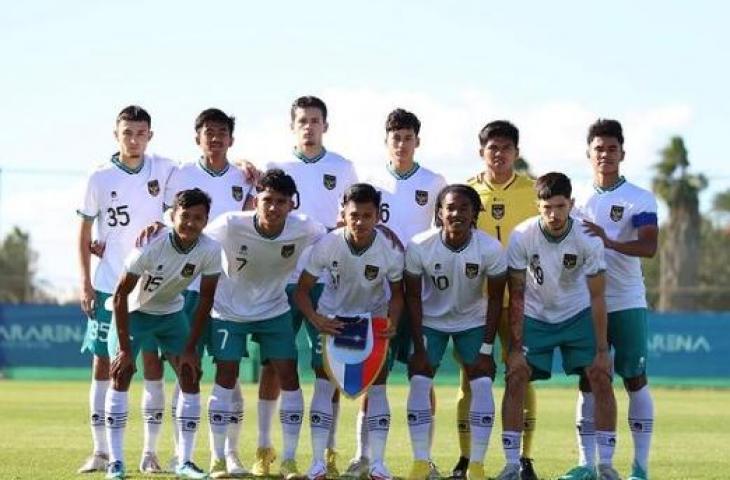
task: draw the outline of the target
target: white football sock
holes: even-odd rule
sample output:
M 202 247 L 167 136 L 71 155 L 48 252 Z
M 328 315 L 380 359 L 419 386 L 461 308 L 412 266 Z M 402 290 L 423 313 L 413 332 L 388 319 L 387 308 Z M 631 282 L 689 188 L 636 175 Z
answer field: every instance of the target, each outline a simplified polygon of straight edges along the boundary
M 576 425 L 577 439 L 579 454 L 579 465 L 584 466 L 595 466 L 596 460 L 596 436 L 594 415 L 595 409 L 595 401 L 593 393 L 586 393 L 579 390 L 576 408 Z
M 242 425 L 244 416 L 244 401 L 242 395 L 240 382 L 237 381 L 234 387 L 231 402 L 231 409 L 228 416 L 228 425 L 226 435 L 225 451 L 226 455 L 230 453 L 237 453 Z
M 94 453 L 108 454 L 109 452 L 105 426 L 105 400 L 110 381 L 106 380 L 92 380 L 89 393 L 90 417 L 90 425 L 91 429 Z
M 179 424 L 180 436 L 178 440 L 179 449 L 178 464 L 181 465 L 188 461 L 192 461 L 192 457 L 195 447 L 195 443 L 197 431 L 200 420 L 200 413 L 201 409 L 200 398 L 200 394 L 187 393 L 183 392 L 180 395 L 177 410 L 179 414 L 176 420 Z
M 366 413 L 361 409 L 357 412 L 356 427 L 356 448 L 355 459 L 364 458 L 370 458 L 370 450 L 368 432 L 366 421 L 367 417 Z
M 651 394 L 647 385 L 635 392 L 628 392 L 629 399 L 628 416 L 628 421 L 632 434 L 634 446 L 634 461 L 646 472 L 648 472 L 648 460 L 653 429 L 654 417 L 654 408 Z
M 386 385 L 372 385 L 368 390 L 367 427 L 372 462 L 379 464 L 384 462 L 384 453 L 387 441 L 389 431 L 391 416 L 390 408 L 387 396 Z
M 228 417 L 231 407 L 231 401 L 233 394 L 233 389 L 227 389 L 215 383 L 208 403 L 208 412 L 210 431 L 210 443 L 211 455 L 214 460 L 224 459 L 226 435 L 228 424 Z
M 324 462 L 324 452 L 327 445 L 329 435 L 332 425 L 332 397 L 335 388 L 333 384 L 328 380 L 318 378 L 315 382 L 314 392 L 310 409 L 310 426 L 311 430 L 312 458 L 313 462 Z
M 264 448 L 268 448 L 272 447 L 271 432 L 273 415 L 274 415 L 277 404 L 277 400 L 271 400 L 259 399 L 257 405 L 258 416 L 257 420 L 258 424 L 258 447 Z
M 292 460 L 296 458 L 296 454 L 301 428 L 304 411 L 304 404 L 302 390 L 298 389 L 294 391 L 281 390 L 281 405 L 279 413 L 282 431 L 283 441 L 283 447 L 282 460 Z
M 114 390 L 113 388 L 109 388 L 106 395 L 105 410 L 107 441 L 109 446 L 110 462 L 120 461 L 124 461 L 123 453 L 124 435 L 126 427 L 128 415 L 128 393 Z
M 519 464 L 521 446 L 522 432 L 512 431 L 504 431 L 502 435 L 502 441 L 505 458 L 507 464 Z
M 164 382 L 161 380 L 147 380 L 145 379 L 143 383 L 143 391 L 141 404 L 144 427 L 144 439 L 143 452 L 149 452 L 156 453 L 159 434 L 161 429 L 164 412 Z
M 616 445 L 616 431 L 606 431 L 596 430 L 596 441 L 598 448 L 599 465 L 612 465 L 613 458 Z
M 471 401 L 469 413 L 469 419 L 471 434 L 471 442 L 470 461 L 475 462 L 483 463 L 487 450 L 493 426 L 495 409 L 492 388 L 492 380 L 488 377 L 481 377 L 470 381 L 471 393 Z
M 171 401 L 171 414 L 172 422 L 173 444 L 174 452 L 175 456 L 179 458 L 178 449 L 178 440 L 181 434 L 178 421 L 177 420 L 177 409 L 181 391 L 180 390 L 179 382 L 176 381 L 173 389 Z
M 430 391 L 432 384 L 432 379 L 419 375 L 414 375 L 410 381 L 410 386 L 407 403 L 407 418 L 411 440 L 413 455 L 415 460 L 430 460 L 429 441 L 429 432 L 431 427 L 432 419 L 430 395 Z
M 336 436 L 339 417 L 340 407 L 339 399 L 337 402 L 332 402 L 332 425 L 329 434 L 327 444 L 327 448 L 332 449 L 336 449 Z

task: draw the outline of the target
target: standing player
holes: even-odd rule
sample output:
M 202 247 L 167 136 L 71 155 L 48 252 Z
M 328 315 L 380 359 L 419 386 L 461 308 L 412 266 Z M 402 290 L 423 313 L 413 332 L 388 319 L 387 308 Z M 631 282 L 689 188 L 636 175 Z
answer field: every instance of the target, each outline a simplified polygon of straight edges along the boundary
M 295 458 L 304 407 L 297 369 L 297 354 L 290 308 L 284 288 L 303 250 L 325 233 L 324 228 L 312 219 L 290 214 L 297 188 L 292 178 L 279 169 L 266 171 L 258 184 L 255 211 L 231 212 L 221 215 L 210 224 L 206 232 L 221 243 L 223 248 L 225 274 L 216 293 L 210 342 L 216 363 L 215 383 L 209 404 L 209 418 L 211 434 L 211 477 L 218 478 L 227 476 L 224 448 L 228 423 L 226 416 L 230 411 L 237 379 L 240 359 L 246 354 L 246 341 L 250 335 L 261 345 L 261 360 L 274 369 L 281 388 L 281 406 L 279 411 L 283 434 L 283 457 L 281 472 L 286 480 L 298 475 Z
M 158 345 L 175 368 L 182 391 L 177 407 L 179 428 L 179 462 L 174 471 L 179 478 L 202 479 L 208 476 L 191 461 L 200 417 L 200 402 L 199 387 L 200 365 L 197 349 L 198 340 L 205 329 L 221 269 L 220 250 L 219 244 L 201 233 L 207 222 L 210 208 L 210 198 L 199 189 L 181 191 L 175 197 L 172 213 L 173 230 L 157 237 L 144 247 L 134 250 L 125 261 L 125 267 L 114 295 L 114 314 L 119 350 L 111 366 L 112 385 L 106 394 L 105 411 L 107 435 L 110 448 L 110 460 L 106 479 L 124 479 L 123 442 L 128 413 L 128 391 L 135 369 L 135 360 L 144 342 L 151 341 Z M 183 309 L 184 303 L 182 292 L 199 274 L 201 296 L 191 327 Z
M 199 188 L 208 194 L 212 200 L 210 218 L 214 219 L 226 212 L 239 211 L 249 208 L 252 201 L 251 193 L 253 186 L 246 179 L 242 172 L 229 163 L 227 154 L 234 141 L 235 118 L 216 108 L 209 108 L 200 113 L 195 120 L 196 143 L 200 147 L 202 155 L 197 161 L 183 164 L 172 173 L 169 183 L 166 204 L 172 204 L 172 198 L 176 192 L 191 188 Z M 243 402 L 240 385 L 236 382 L 231 412 L 225 416 L 229 421 L 225 450 L 226 469 L 229 475 L 238 476 L 247 473 L 238 456 L 238 441 L 240 436 Z M 185 292 L 185 310 L 190 320 L 198 302 L 200 281 L 196 278 Z M 206 330 L 200 338 L 200 354 L 203 355 L 203 346 L 209 340 L 210 332 Z M 176 385 L 172 402 L 174 417 L 179 389 Z
M 374 317 L 387 317 L 389 326 L 384 335 L 394 336 L 403 309 L 402 276 L 404 259 L 402 251 L 374 227 L 379 219 L 380 195 L 370 184 L 354 184 L 346 191 L 343 198 L 344 227 L 331 232 L 313 247 L 306 266 L 301 275 L 295 294 L 295 302 L 309 321 L 322 334 L 337 335 L 343 325 L 336 317 L 370 314 Z M 326 477 L 325 452 L 333 416 L 331 399 L 336 389 L 323 368 L 321 352 L 316 352 L 313 361 L 316 377 L 313 397 L 310 409 L 310 418 L 313 458 L 307 477 L 312 480 L 322 480 Z M 370 478 L 377 480 L 389 480 L 393 477 L 383 462 L 390 421 L 390 409 L 386 392 L 388 369 L 384 367 L 368 391 L 367 422 L 372 454 L 372 463 L 369 473 Z M 321 272 L 326 270 L 328 281 L 316 307 L 311 298 L 311 293 Z M 388 287 L 391 295 L 388 301 Z
M 646 369 L 647 347 L 647 306 L 640 257 L 653 257 L 657 249 L 657 201 L 650 192 L 626 181 L 620 174 L 620 163 L 625 157 L 623 146 L 624 140 L 621 123 L 614 120 L 600 119 L 590 126 L 587 137 L 588 147 L 587 154 L 593 169 L 593 194 L 579 202 L 586 231 L 602 240 L 606 250 L 607 279 L 606 284 L 606 300 L 608 315 L 608 340 L 615 350 L 614 369 L 622 378 L 629 398 L 628 421 L 633 436 L 634 456 L 630 480 L 644 480 L 648 478 L 648 459 L 654 419 L 653 403 L 647 382 Z M 595 461 L 595 428 L 593 424 L 594 399 L 588 385 L 581 384 L 576 414 L 580 455 L 580 462 L 589 464 Z
M 516 225 L 538 213 L 534 199 L 534 181 L 526 175 L 515 172 L 514 165 L 519 156 L 519 131 L 512 123 L 502 120 L 488 122 L 479 133 L 480 155 L 485 161 L 485 170 L 467 181 L 479 194 L 485 213 L 479 216 L 477 223 L 478 228 L 498 239 L 506 249 L 510 234 Z M 457 403 L 457 427 L 459 434 L 460 458 L 453 470 L 452 477 L 456 479 L 464 478 L 467 470 L 470 445 L 469 412 L 471 397 L 468 378 L 462 370 L 459 397 Z M 532 442 L 536 421 L 536 397 L 534 387 L 529 383 L 525 398 L 525 420 L 521 459 L 521 480 L 537 480 L 531 456 Z M 498 332 L 502 354 L 502 362 L 506 363 L 509 346 L 509 324 L 508 307 L 509 297 L 505 294 L 503 303 L 504 307 L 498 323 Z
M 408 476 L 408 480 L 425 480 L 429 473 L 430 446 L 429 435 L 433 417 L 429 398 L 434 376 L 450 338 L 468 376 L 472 392 L 469 416 L 471 427 L 471 448 L 467 476 L 471 480 L 485 480 L 483 464 L 494 419 L 494 401 L 492 393 L 492 383 L 495 373 L 492 351 L 498 320 L 501 313 L 507 266 L 504 252 L 498 241 L 476 228 L 476 222 L 481 206 L 479 195 L 472 187 L 457 184 L 446 187 L 439 193 L 436 206 L 438 227 L 417 235 L 409 243 L 406 255 L 406 287 L 414 351 L 409 363 L 410 385 L 407 408 L 409 428 L 415 461 Z M 485 285 L 490 298 L 496 299 L 488 302 L 484 295 Z
M 97 169 L 87 180 L 83 205 L 77 211 L 81 217 L 78 245 L 81 273 L 81 306 L 88 317 L 87 331 L 82 350 L 93 352 L 93 378 L 89 395 L 94 452 L 80 468 L 78 473 L 86 473 L 105 469 L 108 457 L 108 447 L 104 431 L 104 400 L 109 383 L 109 359 L 107 347 L 107 337 L 111 316 L 104 306 L 106 299 L 111 296 L 122 271 L 124 260 L 134 247 L 137 234 L 144 227 L 162 219 L 163 199 L 168 179 L 175 166 L 170 160 L 144 154 L 152 135 L 150 115 L 140 106 L 128 106 L 118 114 L 114 134 L 119 146 L 119 152 L 112 155 L 111 160 Z M 161 378 L 162 369 L 155 350 L 155 362 L 145 361 L 145 391 L 143 395 L 143 408 L 145 420 L 145 449 L 140 467 L 144 471 L 161 471 L 153 448 L 160 427 L 164 402 Z M 96 221 L 96 241 L 103 247 L 103 253 L 91 280 L 91 261 L 92 227 Z
M 554 348 L 560 348 L 566 375 L 578 374 L 590 384 L 596 396 L 596 424 L 601 441 L 599 472 L 601 480 L 612 480 L 618 477 L 611 464 L 616 441 L 615 422 L 616 406 L 611 383 L 609 347 L 607 343 L 603 246 L 599 240 L 584 233 L 569 214 L 573 206 L 571 183 L 567 176 L 560 173 L 549 173 L 538 178 L 536 185 L 539 215 L 523 222 L 514 229 L 510 237 L 508 252 L 510 300 L 510 348 L 507 362 L 506 389 L 503 405 L 503 444 L 507 465 L 497 478 L 501 480 L 518 480 L 520 476 L 519 452 L 524 421 L 523 401 L 528 381 L 547 379 L 551 376 Z M 596 478 L 595 467 L 576 467 L 567 474 L 567 478 L 590 480 Z
M 389 162 L 367 180 L 381 193 L 380 223 L 394 232 L 403 246 L 415 235 L 432 227 L 437 194 L 446 186 L 446 182 L 442 176 L 422 166 L 415 161 L 415 150 L 419 147 L 421 122 L 413 113 L 399 108 L 389 114 L 385 122 L 386 140 Z M 365 477 L 369 471 L 369 448 L 366 423 L 366 401 L 358 412 L 356 437 L 357 447 L 355 457 L 350 461 L 345 475 L 351 477 Z M 396 336 L 390 343 L 393 357 L 399 357 L 402 361 L 407 362 L 407 350 L 410 343 L 410 335 L 407 316 L 405 311 Z
M 296 99 L 290 108 L 291 128 L 297 142 L 293 150 L 293 158 L 287 161 L 269 163 L 266 168 L 280 168 L 293 178 L 298 188 L 295 206 L 296 213 L 304 214 L 322 224 L 329 230 L 336 228 L 340 219 L 339 206 L 346 188 L 358 180 L 352 163 L 336 153 L 326 150 L 323 144 L 323 135 L 328 129 L 326 104 L 315 96 L 304 96 Z M 258 421 L 259 437 L 256 459 L 251 472 L 256 476 L 268 476 L 276 455 L 271 443 L 271 425 L 279 392 L 277 378 L 271 366 L 263 364 L 259 385 Z M 339 394 L 333 396 L 333 422 L 328 442 L 327 457 L 328 476 L 338 477 L 335 449 L 336 429 L 339 408 Z M 292 299 L 293 292 L 299 277 L 299 269 L 293 273 L 287 289 L 295 331 L 298 332 L 305 318 Z M 314 327 L 305 322 L 311 345 L 313 359 L 320 348 L 318 333 Z M 312 302 L 316 305 L 323 288 L 321 281 L 311 291 Z

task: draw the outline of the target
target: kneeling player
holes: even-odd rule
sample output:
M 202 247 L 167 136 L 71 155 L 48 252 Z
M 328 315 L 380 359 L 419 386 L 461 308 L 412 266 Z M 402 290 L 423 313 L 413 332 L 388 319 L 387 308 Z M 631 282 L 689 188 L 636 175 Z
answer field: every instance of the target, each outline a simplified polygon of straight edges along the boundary
M 589 381 L 596 400 L 596 422 L 601 461 L 598 469 L 602 480 L 619 478 L 610 464 L 616 442 L 616 405 L 611 383 L 609 350 L 607 340 L 607 319 L 604 295 L 605 279 L 604 247 L 601 241 L 584 233 L 569 214 L 573 206 L 571 181 L 562 173 L 549 173 L 536 180 L 539 215 L 523 222 L 515 228 L 510 238 L 508 249 L 510 309 L 510 349 L 507 363 L 506 388 L 503 415 L 503 444 L 507 465 L 497 478 L 501 480 L 520 480 L 519 454 L 523 425 L 523 406 L 525 390 L 530 380 L 550 379 L 554 349 L 560 347 L 565 374 L 580 374 L 582 381 Z M 582 466 L 573 469 L 563 478 L 588 480 L 597 479 L 595 469 Z
M 403 253 L 374 228 L 379 219 L 380 195 L 370 184 L 354 184 L 346 190 L 343 200 L 344 227 L 331 232 L 313 247 L 309 260 L 301 275 L 295 295 L 295 301 L 305 316 L 321 334 L 337 335 L 344 324 L 334 317 L 369 314 L 373 317 L 388 317 L 388 329 L 381 334 L 394 337 L 403 307 L 402 275 L 403 269 Z M 310 413 L 313 461 L 307 475 L 311 480 L 323 480 L 327 474 L 324 455 L 333 414 L 331 400 L 335 387 L 328 378 L 322 364 L 321 349 L 317 349 L 312 360 L 317 378 Z M 387 368 L 383 367 L 368 391 L 367 421 L 372 459 L 369 475 L 371 479 L 388 480 L 393 477 L 384 463 L 384 452 L 390 424 L 390 409 L 386 393 Z M 315 311 L 309 293 L 315 286 L 319 273 L 326 271 L 329 277 Z M 388 286 L 391 292 L 389 302 L 387 296 Z
M 450 338 L 461 359 L 470 382 L 472 393 L 469 417 L 471 425 L 471 449 L 467 477 L 476 480 L 485 479 L 483 464 L 493 423 L 494 409 L 492 386 L 495 370 L 492 352 L 497 323 L 502 308 L 500 300 L 488 302 L 483 294 L 486 283 L 489 298 L 502 299 L 506 279 L 506 259 L 499 241 L 475 228 L 481 202 L 478 193 L 467 185 L 449 185 L 440 192 L 436 205 L 436 222 L 438 227 L 415 236 L 408 245 L 406 256 L 406 288 L 413 343 L 413 352 L 409 364 L 410 388 L 407 407 L 409 428 L 414 457 L 414 462 L 408 480 L 424 480 L 428 477 L 430 452 L 429 432 L 433 418 L 429 394 L 435 374 Z
M 119 350 L 111 365 L 112 388 L 108 390 L 105 404 L 106 426 L 110 449 L 110 461 L 105 478 L 112 479 L 124 478 L 123 438 L 127 420 L 128 389 L 135 370 L 135 360 L 143 344 L 151 340 L 157 343 L 170 360 L 176 371 L 182 392 L 177 408 L 180 425 L 179 456 L 176 472 L 179 478 L 207 478 L 206 474 L 191 461 L 200 412 L 199 379 L 201 375 L 197 344 L 208 318 L 221 268 L 220 261 L 220 245 L 201 233 L 207 222 L 211 199 L 199 189 L 180 191 L 176 196 L 172 213 L 173 230 L 157 237 L 145 246 L 132 252 L 126 261 L 125 270 L 114 295 L 114 314 Z M 200 301 L 191 327 L 183 311 L 184 302 L 182 293 L 197 275 L 201 276 Z M 141 278 L 137 294 L 133 294 L 131 303 L 128 298 Z

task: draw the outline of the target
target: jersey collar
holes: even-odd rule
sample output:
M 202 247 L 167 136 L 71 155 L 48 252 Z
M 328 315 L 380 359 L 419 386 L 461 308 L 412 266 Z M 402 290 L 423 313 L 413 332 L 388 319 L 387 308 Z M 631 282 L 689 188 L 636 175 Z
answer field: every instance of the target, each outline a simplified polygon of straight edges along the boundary
M 181 244 L 176 234 L 172 230 L 169 234 L 170 243 L 174 247 L 175 251 L 181 254 L 187 254 L 191 252 L 195 248 L 199 242 L 199 238 L 191 245 L 187 248 L 184 248 Z
M 517 173 L 513 172 L 512 176 L 505 182 L 501 184 L 493 184 L 487 179 L 486 172 L 482 172 L 480 175 L 481 177 L 481 181 L 488 189 L 493 191 L 497 190 L 500 191 L 504 191 L 511 187 L 516 181 L 518 177 Z
M 627 182 L 624 176 L 620 176 L 615 183 L 609 186 L 604 188 L 594 184 L 594 190 L 600 194 L 609 192 L 614 191 Z
M 573 221 L 572 217 L 568 217 L 568 226 L 564 233 L 557 237 L 549 233 L 546 228 L 544 228 L 541 217 L 538 221 L 539 227 L 545 238 L 548 242 L 557 244 L 562 242 L 568 235 L 571 231 L 573 226 Z
M 343 233 L 344 239 L 349 248 L 351 253 L 356 256 L 361 256 L 373 245 L 378 234 L 378 230 L 374 230 L 374 234 L 370 243 L 362 248 L 358 249 L 351 243 L 349 237 L 348 237 L 346 228 L 343 228 Z
M 469 245 L 473 237 L 473 229 L 470 229 L 469 238 L 464 242 L 465 243 L 456 249 L 447 244 L 444 238 L 443 230 L 439 233 L 439 237 L 444 247 L 451 251 L 455 253 L 459 253 L 465 250 Z
M 315 163 L 322 159 L 327 153 L 327 150 L 322 146 L 322 151 L 317 155 L 313 157 L 308 157 L 294 147 L 293 152 L 294 156 L 301 160 L 303 162 L 309 164 Z
M 394 169 L 389 162 L 386 167 L 389 173 L 398 180 L 406 180 L 411 177 L 419 170 L 420 166 L 418 162 L 414 162 L 413 166 L 407 171 L 401 174 Z
M 220 177 L 226 174 L 230 167 L 230 162 L 229 164 L 227 160 L 225 165 L 222 170 L 216 171 L 206 166 L 205 159 L 201 156 L 198 162 L 199 167 L 208 174 L 213 177 Z
M 254 213 L 253 220 L 253 224 L 256 231 L 262 238 L 269 240 L 273 240 L 279 237 L 283 233 L 284 227 L 281 231 L 273 235 L 268 235 L 261 230 L 258 219 L 258 215 Z M 286 219 L 285 222 L 284 228 L 286 226 Z
M 133 169 L 125 165 L 121 160 L 119 151 L 112 155 L 111 160 L 112 163 L 123 171 L 128 174 L 136 174 L 140 172 L 143 168 L 145 163 L 145 157 L 143 154 L 142 160 L 137 168 Z

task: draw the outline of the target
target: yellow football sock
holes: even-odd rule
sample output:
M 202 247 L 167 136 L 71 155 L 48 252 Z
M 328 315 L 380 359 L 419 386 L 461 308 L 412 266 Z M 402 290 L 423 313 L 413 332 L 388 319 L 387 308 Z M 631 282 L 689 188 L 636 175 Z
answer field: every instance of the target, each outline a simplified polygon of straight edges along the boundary
M 464 371 L 460 368 L 460 384 L 457 405 L 457 428 L 459 440 L 460 456 L 470 458 L 470 436 L 469 415 L 471 399 L 471 390 L 469 380 Z
M 525 394 L 524 410 L 525 414 L 524 419 L 524 430 L 522 442 L 522 456 L 525 457 L 532 458 L 532 442 L 536 425 L 537 407 L 536 392 L 533 384 L 529 382 Z

